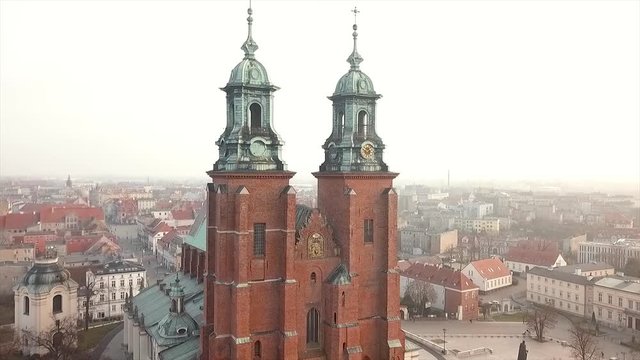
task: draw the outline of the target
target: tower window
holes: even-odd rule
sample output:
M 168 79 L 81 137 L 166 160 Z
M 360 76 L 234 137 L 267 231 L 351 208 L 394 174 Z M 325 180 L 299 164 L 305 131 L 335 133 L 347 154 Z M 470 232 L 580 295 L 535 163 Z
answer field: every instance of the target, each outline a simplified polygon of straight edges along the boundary
M 262 127 L 262 122 L 261 107 L 258 103 L 254 103 L 249 107 L 250 115 L 251 128 L 258 128 Z
M 318 341 L 319 337 L 319 313 L 314 307 L 308 311 L 307 316 L 307 337 L 306 339 L 307 345 L 316 345 L 320 342 Z
M 265 256 L 265 249 L 266 227 L 266 223 L 254 223 L 254 241 L 253 248 L 254 256 Z
M 60 295 L 56 295 L 53 299 L 53 310 L 52 308 L 53 313 L 58 313 L 62 312 L 62 296 Z
M 256 341 L 254 344 L 254 359 L 260 359 L 261 357 L 261 343 L 260 341 Z
M 310 280 L 312 284 L 315 284 L 316 282 L 316 273 L 314 272 L 312 272 L 310 276 Z
M 24 307 L 23 305 L 24 310 L 24 312 L 23 310 L 24 315 L 29 315 L 30 309 L 30 300 L 28 296 L 25 296 L 24 299 Z
M 362 136 L 366 136 L 367 135 L 368 121 L 368 114 L 363 110 L 358 113 L 358 135 Z
M 344 308 L 346 301 L 346 299 L 345 292 L 343 291 L 341 294 L 341 304 Z
M 338 137 L 342 137 L 344 126 L 344 114 L 343 112 L 339 112 L 338 116 L 337 129 L 337 133 Z
M 373 219 L 365 219 L 364 222 L 364 242 L 370 243 L 373 242 Z

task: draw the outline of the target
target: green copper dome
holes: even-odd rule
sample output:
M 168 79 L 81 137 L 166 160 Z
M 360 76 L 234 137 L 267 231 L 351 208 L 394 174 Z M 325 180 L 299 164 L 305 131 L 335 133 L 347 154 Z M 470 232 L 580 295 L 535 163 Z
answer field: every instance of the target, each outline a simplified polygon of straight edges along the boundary
M 349 72 L 340 78 L 337 84 L 333 95 L 363 95 L 378 96 L 375 92 L 373 84 L 370 78 L 366 74 L 359 70 L 351 69 Z
M 260 62 L 255 59 L 245 58 L 232 70 L 228 85 L 270 85 L 266 69 Z
M 58 258 L 53 259 L 37 260 L 34 265 L 25 275 L 23 279 L 23 285 L 45 285 L 64 284 L 70 277 L 69 272 L 63 268 L 63 266 L 58 263 Z

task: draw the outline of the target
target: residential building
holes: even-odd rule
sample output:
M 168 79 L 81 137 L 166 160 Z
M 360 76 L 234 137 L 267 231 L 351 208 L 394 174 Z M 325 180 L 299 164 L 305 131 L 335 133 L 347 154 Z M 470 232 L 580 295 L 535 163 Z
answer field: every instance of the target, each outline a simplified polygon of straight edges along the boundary
M 474 261 L 465 266 L 462 271 L 474 284 L 478 286 L 480 291 L 484 293 L 504 287 L 510 286 L 512 283 L 512 276 L 511 272 L 502 261 L 497 258 L 490 258 L 481 260 Z
M 0 245 L 0 263 L 8 263 L 29 262 L 33 262 L 36 256 L 35 246 L 32 244 L 8 244 L 6 245 Z
M 517 247 L 510 247 L 505 256 L 505 263 L 509 269 L 515 273 L 525 273 L 536 267 L 542 267 L 547 268 L 551 267 L 566 266 L 567 264 L 563 257 L 556 248 L 546 249 L 540 249 L 516 246 Z
M 627 328 L 640 330 L 640 279 L 636 278 L 621 276 L 610 276 L 599 280 L 595 283 L 594 290 L 594 311 L 598 322 L 609 327 L 618 328 Z
M 102 208 L 94 207 L 90 207 L 79 205 L 55 205 L 47 208 L 43 208 L 40 213 L 40 219 L 42 230 L 46 231 L 72 229 L 80 230 L 93 228 L 97 227 L 106 229 L 105 218 Z
M 479 287 L 472 282 L 464 273 L 447 267 L 416 263 L 413 263 L 404 270 L 400 270 L 400 297 L 404 296 L 407 288 L 411 281 L 420 281 L 431 286 L 433 298 L 429 300 L 431 307 L 444 311 L 450 319 L 465 320 L 472 320 L 478 318 Z
M 108 318 L 121 318 L 124 314 L 124 307 L 126 297 L 131 295 L 135 296 L 146 286 L 148 286 L 146 278 L 146 269 L 140 264 L 128 261 L 120 260 L 115 260 L 100 266 L 94 266 L 86 271 L 86 288 L 81 289 L 80 296 L 78 303 L 78 310 L 81 319 L 85 317 L 86 305 L 86 295 L 88 291 L 93 291 L 94 295 L 90 297 L 89 313 L 90 319 L 96 320 Z
M 456 218 L 454 226 L 459 229 L 470 232 L 485 232 L 489 234 L 495 234 L 499 233 L 500 229 L 500 223 L 498 218 L 473 219 L 461 218 Z
M 579 264 L 575 264 L 557 267 L 555 270 L 574 274 L 589 277 L 603 277 L 613 275 L 615 274 L 615 268 L 607 263 L 601 262 L 590 262 L 592 263 Z
M 457 229 L 440 232 L 432 232 L 414 227 L 408 226 L 400 230 L 400 241 L 401 251 L 404 253 L 414 255 L 422 255 L 427 254 L 434 255 L 442 253 L 451 248 L 457 247 L 458 243 L 458 233 Z
M 640 259 L 640 239 L 619 239 L 614 241 L 607 241 L 601 240 L 590 242 L 583 242 L 579 244 L 578 255 L 578 261 L 582 263 L 587 263 L 595 261 L 600 261 L 605 262 L 613 266 L 617 269 L 623 269 L 630 258 Z
M 593 288 L 595 281 L 593 277 L 585 276 L 553 269 L 553 270 L 541 267 L 534 267 L 527 272 L 527 299 L 533 303 L 551 306 L 560 311 L 566 312 L 581 317 L 590 318 L 593 310 L 594 301 L 593 298 Z

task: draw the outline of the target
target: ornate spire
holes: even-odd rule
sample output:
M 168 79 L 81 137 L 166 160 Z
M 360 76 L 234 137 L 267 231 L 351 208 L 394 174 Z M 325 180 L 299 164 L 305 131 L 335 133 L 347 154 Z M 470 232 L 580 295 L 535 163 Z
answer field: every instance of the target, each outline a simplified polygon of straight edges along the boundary
M 256 58 L 254 54 L 258 47 L 257 43 L 253 40 L 252 35 L 252 21 L 253 23 L 251 3 L 250 1 L 250 5 L 247 11 L 249 15 L 247 19 L 248 23 L 248 36 L 246 40 L 243 44 L 241 48 L 245 53 L 245 59 L 251 59 Z
M 354 41 L 353 50 L 351 54 L 347 60 L 351 65 L 351 70 L 359 70 L 359 64 L 364 60 L 357 51 L 357 35 L 358 37 L 357 28 L 357 15 L 360 11 L 355 7 L 352 11 L 354 14 L 353 37 Z

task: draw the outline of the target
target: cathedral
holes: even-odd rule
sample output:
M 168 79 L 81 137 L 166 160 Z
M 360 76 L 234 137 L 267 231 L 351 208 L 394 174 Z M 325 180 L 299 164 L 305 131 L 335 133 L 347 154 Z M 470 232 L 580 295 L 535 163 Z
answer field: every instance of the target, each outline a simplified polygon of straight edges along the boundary
M 252 10 L 248 9 L 248 36 L 242 47 L 244 58 L 233 70 L 225 87 L 227 108 L 225 129 L 216 142 L 219 148 L 218 158 L 209 172 L 206 253 L 204 264 L 204 318 L 200 333 L 200 359 L 378 359 L 399 360 L 404 358 L 404 338 L 400 322 L 399 274 L 396 269 L 397 195 L 393 188 L 393 180 L 398 174 L 390 172 L 383 160 L 384 144 L 376 131 L 376 101 L 382 96 L 374 90 L 372 80 L 359 68 L 363 59 L 357 51 L 357 25 L 353 25 L 353 50 L 347 60 L 351 68 L 338 81 L 330 100 L 333 108 L 332 131 L 323 145 L 325 157 L 317 172 L 318 208 L 296 204 L 296 191 L 289 183 L 295 172 L 289 171 L 282 156 L 283 140 L 273 126 L 273 101 L 277 87 L 270 81 L 266 69 L 256 58 L 257 45 L 252 36 Z

